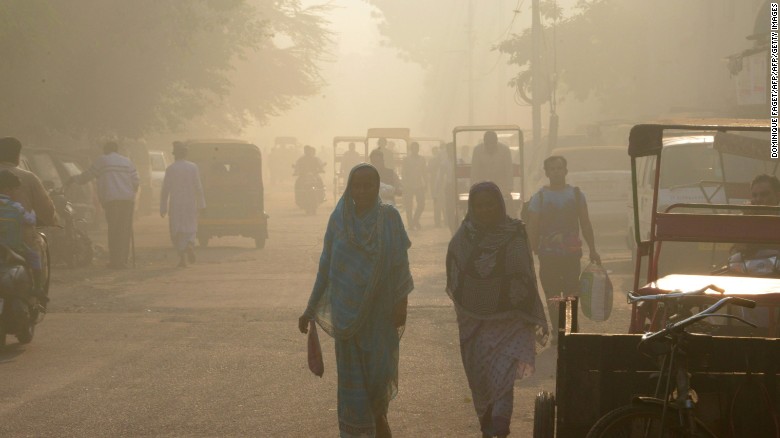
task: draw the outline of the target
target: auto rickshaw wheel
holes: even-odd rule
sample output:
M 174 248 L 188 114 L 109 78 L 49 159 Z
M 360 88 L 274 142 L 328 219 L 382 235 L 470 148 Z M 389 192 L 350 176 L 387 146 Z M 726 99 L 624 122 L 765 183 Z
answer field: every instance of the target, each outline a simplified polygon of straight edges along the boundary
M 538 393 L 535 399 L 534 418 L 533 438 L 553 438 L 555 434 L 555 396 L 547 391 L 543 391 Z
M 254 238 L 255 244 L 256 249 L 263 249 L 265 246 L 266 241 L 266 237 L 263 235 L 264 236 L 259 236 Z
M 208 246 L 209 238 L 208 236 L 199 236 L 198 239 L 199 245 L 204 248 Z

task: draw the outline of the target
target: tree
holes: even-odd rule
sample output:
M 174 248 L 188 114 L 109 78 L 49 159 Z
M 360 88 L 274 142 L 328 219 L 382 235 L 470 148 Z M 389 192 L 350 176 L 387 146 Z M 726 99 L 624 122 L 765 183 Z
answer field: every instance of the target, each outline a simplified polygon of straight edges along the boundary
M 0 108 L 0 131 L 9 134 L 48 139 L 64 135 L 76 138 L 111 136 L 137 138 L 150 133 L 180 129 L 193 119 L 208 114 L 215 128 L 235 129 L 252 119 L 260 120 L 289 108 L 296 100 L 315 93 L 322 84 L 317 63 L 326 51 L 329 40 L 321 8 L 302 8 L 299 0 L 134 0 L 74 0 L 66 2 L 52 2 L 41 0 L 7 0 L 0 11 L 0 73 L 3 104 Z M 239 67 L 253 67 L 251 72 L 237 71 Z
M 581 101 L 592 98 L 601 104 L 603 115 L 638 117 L 668 112 L 672 108 L 686 108 L 699 113 L 726 108 L 732 99 L 732 84 L 721 60 L 731 52 L 737 39 L 723 29 L 734 28 L 733 20 L 724 12 L 728 5 L 724 2 L 662 0 L 650 2 L 618 0 L 579 0 L 573 14 L 555 23 L 560 11 L 546 14 L 544 31 L 545 51 L 544 68 L 547 72 L 546 81 L 557 80 L 560 96 L 570 96 Z M 500 43 L 499 50 L 510 55 L 510 63 L 521 68 L 509 85 L 522 90 L 530 89 L 531 33 L 529 29 Z M 541 96 L 546 102 L 549 95 Z

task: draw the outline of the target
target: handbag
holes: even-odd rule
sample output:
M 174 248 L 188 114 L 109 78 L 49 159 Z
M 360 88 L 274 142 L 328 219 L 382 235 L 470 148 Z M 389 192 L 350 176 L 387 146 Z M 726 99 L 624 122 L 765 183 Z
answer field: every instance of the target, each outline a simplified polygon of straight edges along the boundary
M 309 323 L 309 327 L 307 340 L 308 360 L 308 366 L 311 372 L 317 376 L 322 377 L 324 373 L 324 365 L 320 343 L 315 322 L 312 319 Z

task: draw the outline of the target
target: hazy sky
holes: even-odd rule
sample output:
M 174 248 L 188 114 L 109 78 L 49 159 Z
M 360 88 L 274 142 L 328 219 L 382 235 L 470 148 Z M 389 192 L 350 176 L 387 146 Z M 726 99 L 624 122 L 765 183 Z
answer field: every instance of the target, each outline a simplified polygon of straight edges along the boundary
M 372 15 L 372 6 L 361 0 L 331 0 L 332 10 L 329 16 L 334 37 L 333 61 L 324 65 L 323 75 L 328 84 L 319 95 L 299 104 L 296 108 L 269 121 L 268 125 L 248 130 L 247 137 L 261 145 L 271 145 L 275 136 L 297 136 L 302 143 L 329 147 L 332 137 L 339 135 L 364 135 L 368 127 L 409 127 L 416 136 L 447 136 L 453 124 L 465 124 L 465 85 L 459 82 L 439 84 L 440 89 L 433 92 L 442 95 L 451 114 L 425 114 L 422 101 L 425 72 L 419 65 L 400 59 L 395 48 L 382 46 L 376 19 Z M 496 0 L 489 5 L 478 0 L 473 3 L 484 19 L 494 20 L 495 27 L 481 34 L 484 49 L 475 54 L 475 74 L 480 96 L 493 112 L 478 111 L 476 123 L 512 123 L 530 127 L 530 111 L 527 106 L 515 104 L 512 90 L 505 85 L 515 68 L 507 66 L 506 57 L 486 48 L 503 37 L 511 21 L 511 32 L 519 32 L 530 25 L 530 1 Z M 512 10 L 519 6 L 521 12 L 513 23 Z M 558 3 L 566 8 L 577 0 L 562 0 Z M 319 4 L 323 1 L 307 0 L 303 4 Z M 454 64 L 462 67 L 463 60 L 453 59 Z M 440 116 L 447 122 L 433 123 Z M 454 29 L 460 29 L 461 24 L 453 23 Z M 496 103 L 498 94 L 501 99 L 500 104 Z
M 419 99 L 424 73 L 420 66 L 400 60 L 395 49 L 381 46 L 376 20 L 371 15 L 371 6 L 360 0 L 334 0 L 330 19 L 336 45 L 333 51 L 334 62 L 324 64 L 323 75 L 328 84 L 317 97 L 313 97 L 282 116 L 270 120 L 269 124 L 249 133 L 249 137 L 264 145 L 269 143 L 277 136 L 297 136 L 301 142 L 316 146 L 329 145 L 332 137 L 339 135 L 365 135 L 366 129 L 372 126 L 395 126 L 415 128 L 421 118 Z

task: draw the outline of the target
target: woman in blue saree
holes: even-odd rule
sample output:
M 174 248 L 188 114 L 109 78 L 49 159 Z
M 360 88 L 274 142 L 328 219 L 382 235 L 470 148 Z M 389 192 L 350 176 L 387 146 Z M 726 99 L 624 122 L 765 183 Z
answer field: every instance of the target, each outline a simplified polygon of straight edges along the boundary
M 546 342 L 548 329 L 543 306 L 539 296 L 533 262 L 523 221 L 507 217 L 503 195 L 493 182 L 483 182 L 473 185 L 470 191 L 467 216 L 450 242 L 447 257 L 447 291 L 455 304 L 463 365 L 472 394 L 472 398 L 484 438 L 509 435 L 513 406 L 514 381 L 533 374 L 535 362 L 535 340 Z
M 407 253 L 410 243 L 399 213 L 394 207 L 382 203 L 379 198 L 379 174 L 372 165 L 360 164 L 352 169 L 344 192 L 330 218 L 325 236 L 317 277 L 305 312 L 299 319 L 299 330 L 306 334 L 309 321 L 313 320 L 335 340 L 338 381 L 338 408 L 340 437 L 391 437 L 386 417 L 389 403 L 397 392 L 399 352 L 399 344 L 406 318 L 407 297 L 413 288 Z

